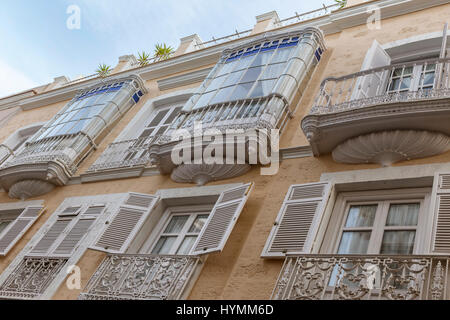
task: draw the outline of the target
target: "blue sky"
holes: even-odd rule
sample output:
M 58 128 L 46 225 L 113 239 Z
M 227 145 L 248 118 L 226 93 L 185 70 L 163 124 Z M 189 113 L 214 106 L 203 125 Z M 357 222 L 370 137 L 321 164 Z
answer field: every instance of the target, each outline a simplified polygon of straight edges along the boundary
M 180 38 L 196 33 L 205 41 L 232 33 L 236 30 L 251 29 L 255 23 L 255 16 L 276 9 L 281 19 L 321 7 L 322 3 L 331 4 L 334 0 L 313 1 L 305 0 L 169 0 L 2 0 L 0 3 L 0 38 L 2 43 L 0 51 L 0 97 L 53 81 L 53 78 L 64 75 L 73 79 L 80 75 L 88 75 L 94 72 L 100 62 L 115 66 L 119 56 L 144 50 L 151 53 L 155 44 L 164 42 L 176 48 Z M 65 12 L 70 5 L 77 5 L 81 11 L 81 29 L 69 30 L 66 26 L 66 22 L 70 15 Z

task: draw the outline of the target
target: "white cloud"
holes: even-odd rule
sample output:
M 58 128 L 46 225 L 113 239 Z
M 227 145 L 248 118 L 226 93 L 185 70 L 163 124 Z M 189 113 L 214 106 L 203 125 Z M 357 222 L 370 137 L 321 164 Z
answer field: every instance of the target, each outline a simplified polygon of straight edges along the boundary
M 38 86 L 35 82 L 26 76 L 20 71 L 12 67 L 1 60 L 0 61 L 0 97 L 5 97 L 5 96 L 20 92 Z

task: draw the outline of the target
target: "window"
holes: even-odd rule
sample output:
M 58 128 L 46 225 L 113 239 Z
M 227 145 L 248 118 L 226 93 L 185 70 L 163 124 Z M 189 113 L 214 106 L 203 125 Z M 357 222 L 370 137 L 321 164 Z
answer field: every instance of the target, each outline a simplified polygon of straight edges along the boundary
M 21 128 L 15 132 L 10 136 L 8 138 L 4 143 L 0 145 L 0 165 L 11 157 L 10 156 L 20 153 L 24 147 L 26 142 L 41 128 L 43 124 L 39 123 L 40 124 L 33 124 L 29 126 Z
M 342 193 L 338 195 L 324 241 L 322 250 L 327 253 L 334 252 L 338 254 L 385 255 L 402 255 L 419 254 L 428 251 L 428 236 L 431 230 L 429 213 L 427 209 L 429 205 L 430 189 L 397 189 L 389 190 Z
M 72 100 L 67 107 L 62 110 L 57 116 L 45 126 L 45 128 L 35 140 L 40 140 L 59 136 L 76 134 L 82 132 L 87 133 L 92 131 L 93 127 L 104 127 L 105 121 L 108 123 L 114 119 L 117 114 L 121 112 L 123 102 L 128 104 L 127 101 L 117 101 L 122 99 L 125 92 L 136 91 L 132 96 L 131 102 L 137 103 L 143 94 L 142 91 L 137 90 L 131 86 L 132 82 L 122 81 L 100 86 L 82 93 Z M 96 136 L 97 132 L 93 132 L 92 136 Z
M 288 72 L 288 65 L 292 58 L 300 56 L 303 64 L 309 64 L 315 56 L 318 61 L 323 53 L 318 35 L 314 32 L 303 32 L 296 35 L 282 35 L 243 47 L 238 48 L 225 53 L 222 59 L 204 84 L 201 92 L 190 102 L 194 105 L 193 110 L 230 101 L 236 101 L 249 98 L 255 99 L 265 97 L 274 92 L 275 85 L 284 72 Z M 311 47 L 315 48 L 310 52 Z M 298 51 L 300 46 L 302 50 Z
M 152 254 L 169 255 L 177 254 L 178 255 L 187 255 L 191 252 L 192 248 L 198 237 L 209 215 L 209 211 L 197 212 L 192 212 L 170 213 L 170 209 L 168 209 L 169 216 L 166 224 L 163 230 L 159 236 L 151 252 Z
M 410 66 L 406 66 L 398 67 L 393 69 L 390 75 L 388 87 L 388 93 L 401 93 L 411 91 L 417 91 L 421 90 L 426 91 L 433 89 L 435 80 L 436 68 L 436 64 L 429 64 L 425 63 L 421 65 Z
M 346 221 L 343 227 L 341 239 L 338 249 L 338 254 L 365 254 L 369 253 L 380 254 L 392 254 L 396 255 L 409 254 L 413 254 L 416 239 L 416 235 L 420 208 L 420 201 L 403 203 L 394 201 L 386 201 L 370 204 L 348 204 Z

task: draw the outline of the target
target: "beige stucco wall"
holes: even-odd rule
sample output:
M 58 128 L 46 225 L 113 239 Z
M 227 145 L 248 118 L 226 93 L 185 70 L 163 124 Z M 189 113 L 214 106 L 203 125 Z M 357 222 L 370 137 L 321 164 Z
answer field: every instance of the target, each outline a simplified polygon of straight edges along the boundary
M 239 182 L 255 182 L 255 187 L 222 253 L 210 254 L 200 275 L 189 296 L 190 299 L 269 299 L 282 264 L 280 260 L 270 261 L 261 259 L 260 255 L 266 240 L 289 186 L 293 184 L 319 181 L 321 173 L 378 168 L 378 165 L 344 165 L 336 163 L 327 155 L 319 158 L 307 158 L 288 160 L 282 163 L 278 174 L 274 176 L 261 176 L 258 168 L 253 168 L 247 175 L 211 184 L 221 184 Z M 439 31 L 450 14 L 450 4 L 399 17 L 383 20 L 381 30 L 370 31 L 364 26 L 354 27 L 337 34 L 330 35 L 325 38 L 328 49 L 312 78 L 308 87 L 299 103 L 293 119 L 290 120 L 281 141 L 282 148 L 308 144 L 300 128 L 300 121 L 311 107 L 322 79 L 329 76 L 337 76 L 359 71 L 366 53 L 375 39 L 382 44 L 420 34 Z M 45 201 L 47 211 L 24 236 L 7 256 L 0 259 L 0 272 L 2 272 L 66 197 L 83 196 L 134 191 L 151 194 L 159 189 L 189 187 L 193 185 L 176 184 L 164 175 L 59 187 L 50 193 L 37 198 Z M 100 146 L 80 167 L 77 174 L 83 173 L 117 136 L 148 100 L 169 92 L 195 87 L 200 84 L 194 84 L 184 87 L 160 92 L 154 79 L 145 83 L 150 92 L 135 106 L 130 110 L 105 139 Z M 5 139 L 18 128 L 33 123 L 50 119 L 65 103 L 59 103 L 54 105 L 19 113 L 0 132 L 0 141 Z M 82 288 L 105 255 L 100 252 L 88 250 L 80 260 L 78 264 L 82 271 Z M 450 152 L 439 156 L 401 163 L 396 166 L 450 162 Z M 68 290 L 63 284 L 53 299 L 76 299 L 80 290 Z M 3 192 L 0 196 L 0 203 L 16 201 L 8 198 L 7 194 Z

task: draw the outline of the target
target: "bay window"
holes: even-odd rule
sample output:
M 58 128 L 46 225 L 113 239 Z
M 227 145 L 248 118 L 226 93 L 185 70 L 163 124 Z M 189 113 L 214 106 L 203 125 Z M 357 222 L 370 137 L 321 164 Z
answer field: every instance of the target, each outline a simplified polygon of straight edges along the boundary
M 23 148 L 0 167 L 0 183 L 5 190 L 9 191 L 10 197 L 23 199 L 31 196 L 35 196 L 49 192 L 56 185 L 65 185 L 69 179 L 76 171 L 78 166 L 92 150 L 96 149 L 98 144 L 104 137 L 110 129 L 130 107 L 139 102 L 141 98 L 146 91 L 142 81 L 138 76 L 129 76 L 124 78 L 114 79 L 108 81 L 102 80 L 90 88 L 80 92 L 57 114 L 35 134 L 28 140 Z

